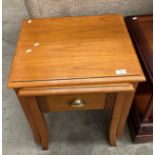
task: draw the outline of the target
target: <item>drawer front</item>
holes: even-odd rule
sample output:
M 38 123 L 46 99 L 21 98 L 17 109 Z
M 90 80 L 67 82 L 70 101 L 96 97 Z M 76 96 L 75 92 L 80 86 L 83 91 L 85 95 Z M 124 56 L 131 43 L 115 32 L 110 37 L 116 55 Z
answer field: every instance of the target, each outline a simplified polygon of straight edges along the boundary
M 46 96 L 38 96 L 37 99 L 39 106 L 42 112 L 49 112 L 58 111 L 75 110 L 96 109 L 104 109 L 106 96 L 105 94 L 81 94 L 83 95 L 78 94 L 76 95 L 64 95 Z

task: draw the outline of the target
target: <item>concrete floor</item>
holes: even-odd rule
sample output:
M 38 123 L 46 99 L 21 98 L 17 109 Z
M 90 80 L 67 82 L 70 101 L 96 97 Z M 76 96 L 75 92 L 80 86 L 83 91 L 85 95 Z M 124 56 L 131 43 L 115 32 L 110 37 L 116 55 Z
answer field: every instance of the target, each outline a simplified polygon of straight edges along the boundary
M 23 2 L 18 0 L 3 0 L 3 128 L 3 155 L 64 155 L 62 154 L 71 155 L 151 155 L 153 151 L 152 143 L 139 144 L 133 145 L 130 138 L 129 132 L 127 126 L 126 128 L 124 137 L 118 141 L 118 147 L 109 147 L 107 140 L 108 122 L 110 118 L 110 113 L 106 111 L 85 111 L 75 112 L 53 113 L 46 115 L 47 121 L 49 128 L 49 151 L 42 151 L 40 147 L 34 143 L 31 131 L 28 125 L 24 115 L 16 97 L 14 92 L 6 88 L 7 84 L 8 75 L 10 67 L 12 57 L 14 52 L 19 31 L 20 21 L 24 18 L 28 18 Z

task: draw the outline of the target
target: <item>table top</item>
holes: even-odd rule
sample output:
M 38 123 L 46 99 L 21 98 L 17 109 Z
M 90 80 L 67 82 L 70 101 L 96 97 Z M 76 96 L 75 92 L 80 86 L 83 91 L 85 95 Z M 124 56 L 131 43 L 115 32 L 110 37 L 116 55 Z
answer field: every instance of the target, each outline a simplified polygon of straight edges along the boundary
M 128 17 L 126 18 L 126 22 L 132 37 L 136 48 L 137 50 L 137 54 L 139 55 L 140 59 L 144 65 L 148 73 L 149 77 L 151 80 L 152 82 L 153 72 L 153 16 L 151 15 L 147 15 L 143 16 L 138 16 L 137 15 L 136 20 L 135 17 Z M 134 18 L 135 20 L 133 20 Z
M 115 14 L 111 15 L 93 16 L 74 17 L 54 18 L 23 20 L 20 34 L 12 64 L 11 70 L 8 83 L 8 87 L 15 88 L 20 87 L 49 86 L 67 84 L 89 83 L 122 81 L 143 81 L 145 78 L 142 71 L 134 48 L 129 34 L 125 24 L 123 16 Z

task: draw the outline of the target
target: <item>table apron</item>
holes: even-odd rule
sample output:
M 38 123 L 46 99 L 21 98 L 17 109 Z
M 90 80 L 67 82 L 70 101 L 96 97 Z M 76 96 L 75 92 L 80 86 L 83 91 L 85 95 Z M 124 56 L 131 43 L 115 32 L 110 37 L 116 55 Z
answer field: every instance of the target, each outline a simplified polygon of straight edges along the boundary
M 28 88 L 20 88 L 18 92 L 18 95 L 21 96 L 37 96 L 54 95 L 76 94 L 93 93 L 103 93 L 120 92 L 129 92 L 134 91 L 134 87 L 132 83 L 120 83 L 116 84 L 112 84 L 96 85 L 78 86 L 74 86 L 56 87 L 46 87 Z

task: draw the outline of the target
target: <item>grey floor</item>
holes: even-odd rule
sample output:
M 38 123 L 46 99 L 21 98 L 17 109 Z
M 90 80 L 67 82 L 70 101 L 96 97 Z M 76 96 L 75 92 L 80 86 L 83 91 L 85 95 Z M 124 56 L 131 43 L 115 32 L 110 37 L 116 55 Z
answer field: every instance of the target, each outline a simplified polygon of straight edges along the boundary
M 133 145 L 130 138 L 129 132 L 126 126 L 124 137 L 117 141 L 118 147 L 111 147 L 108 145 L 107 138 L 108 124 L 110 117 L 110 113 L 107 111 L 88 111 L 56 113 L 53 113 L 46 115 L 47 121 L 49 128 L 49 135 L 50 139 L 48 151 L 42 151 L 40 147 L 34 143 L 31 131 L 28 125 L 24 115 L 16 97 L 14 92 L 6 88 L 7 86 L 7 82 L 10 66 L 16 43 L 19 31 L 19 27 L 22 19 L 28 17 L 24 7 L 23 1 L 15 0 L 3 0 L 3 128 L 3 155 L 65 155 L 63 154 L 70 155 L 151 155 L 153 151 L 152 143 L 139 144 Z

